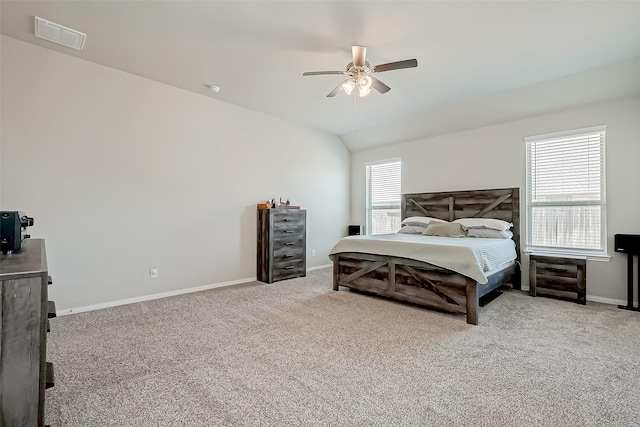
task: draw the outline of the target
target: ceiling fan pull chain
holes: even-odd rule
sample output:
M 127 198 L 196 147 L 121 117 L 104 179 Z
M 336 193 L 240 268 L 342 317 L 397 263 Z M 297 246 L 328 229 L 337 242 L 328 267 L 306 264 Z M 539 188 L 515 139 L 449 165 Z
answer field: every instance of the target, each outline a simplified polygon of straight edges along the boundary
M 356 91 L 353 91 L 354 95 L 354 114 L 358 114 L 357 113 L 359 102 L 359 96 L 358 96 Z

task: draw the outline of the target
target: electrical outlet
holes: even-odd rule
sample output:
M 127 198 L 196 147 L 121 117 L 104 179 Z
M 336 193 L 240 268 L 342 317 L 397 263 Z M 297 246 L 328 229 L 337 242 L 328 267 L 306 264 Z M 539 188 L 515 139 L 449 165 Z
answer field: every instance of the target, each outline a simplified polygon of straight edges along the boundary
M 312 257 L 315 257 L 316 256 L 316 252 L 314 248 L 311 252 Z
M 156 268 L 152 268 L 149 270 L 149 274 L 151 279 L 155 279 L 158 278 L 158 269 Z

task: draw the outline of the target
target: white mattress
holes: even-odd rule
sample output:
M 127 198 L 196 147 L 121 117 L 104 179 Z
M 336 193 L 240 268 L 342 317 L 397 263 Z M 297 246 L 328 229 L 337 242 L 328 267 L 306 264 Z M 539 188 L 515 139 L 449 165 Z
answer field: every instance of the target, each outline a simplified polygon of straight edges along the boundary
M 473 279 L 482 284 L 487 283 L 487 277 L 485 273 L 499 269 L 516 259 L 515 242 L 511 239 L 469 238 L 455 238 L 394 233 L 371 236 L 352 236 L 341 239 L 330 252 L 330 256 L 335 254 L 350 252 L 401 257 L 425 262 L 457 272 Z

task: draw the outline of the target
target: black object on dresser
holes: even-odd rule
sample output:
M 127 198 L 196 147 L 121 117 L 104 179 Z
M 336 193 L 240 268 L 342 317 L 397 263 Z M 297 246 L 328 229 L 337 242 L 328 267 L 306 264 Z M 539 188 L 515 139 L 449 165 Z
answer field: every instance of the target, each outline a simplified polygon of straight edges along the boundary
M 530 281 L 529 285 L 530 289 L 529 294 L 532 296 L 542 295 L 573 299 L 580 304 L 586 304 L 586 257 L 571 257 L 547 256 L 532 254 L 530 256 Z
M 2 287 L 0 295 L 1 315 L 0 340 L 0 426 L 42 426 L 44 422 L 44 409 L 45 389 L 53 385 L 53 365 L 46 362 L 46 335 L 48 327 L 48 317 L 55 317 L 55 305 L 49 301 L 47 288 L 50 282 L 48 274 L 44 239 L 28 239 L 23 242 L 19 252 L 0 255 L 0 280 Z
M 619 308 L 634 311 L 640 311 L 640 304 L 637 308 L 633 306 L 634 299 L 633 282 L 634 256 L 640 256 L 640 235 L 622 234 L 614 234 L 614 247 L 616 252 L 627 253 L 627 306 L 619 305 Z M 638 296 L 640 299 L 640 266 L 637 273 L 638 279 Z
M 29 235 L 23 233 L 26 227 L 34 225 L 33 218 L 24 215 L 24 213 L 16 211 L 0 211 L 0 248 L 2 253 L 5 254 L 20 251 L 23 239 L 30 237 Z
M 257 220 L 257 280 L 268 283 L 298 277 L 306 277 L 306 210 L 278 208 L 274 209 L 258 209 Z

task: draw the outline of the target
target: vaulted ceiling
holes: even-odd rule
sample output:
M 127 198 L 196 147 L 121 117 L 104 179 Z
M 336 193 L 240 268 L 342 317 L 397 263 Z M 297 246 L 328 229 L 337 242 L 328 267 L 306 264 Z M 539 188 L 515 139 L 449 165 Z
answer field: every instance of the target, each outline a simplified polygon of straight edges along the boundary
M 351 150 L 464 130 L 588 104 L 640 95 L 640 2 L 476 1 L 472 2 L 442 1 L 129 1 L 1 1 L 1 34 L 243 107 L 304 124 L 339 136 Z M 415 58 L 419 67 L 376 74 L 392 90 L 385 94 L 374 92 L 362 99 L 340 93 L 333 99 L 325 96 L 345 78 L 339 75 L 302 77 L 304 71 L 343 70 L 351 58 L 351 45 L 367 46 L 367 59 L 372 65 Z M 77 51 L 34 37 L 35 15 L 87 34 L 84 50 Z M 221 87 L 219 94 L 209 90 L 207 84 Z

